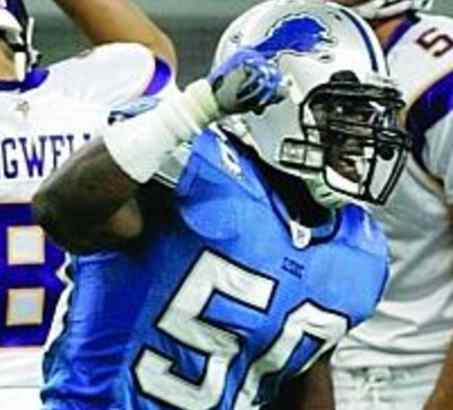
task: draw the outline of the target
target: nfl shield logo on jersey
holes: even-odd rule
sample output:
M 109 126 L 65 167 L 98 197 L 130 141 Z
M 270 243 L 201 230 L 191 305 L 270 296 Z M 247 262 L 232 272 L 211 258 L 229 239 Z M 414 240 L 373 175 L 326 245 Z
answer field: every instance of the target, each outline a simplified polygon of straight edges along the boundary
M 307 247 L 310 242 L 312 235 L 310 229 L 294 221 L 290 221 L 290 227 L 293 243 L 296 248 L 301 249 Z

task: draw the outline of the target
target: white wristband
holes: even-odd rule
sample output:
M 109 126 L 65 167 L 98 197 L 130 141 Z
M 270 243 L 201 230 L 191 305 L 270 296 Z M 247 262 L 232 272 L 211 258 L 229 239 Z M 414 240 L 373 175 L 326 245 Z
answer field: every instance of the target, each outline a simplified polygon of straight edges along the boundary
M 220 113 L 210 85 L 206 80 L 199 80 L 188 86 L 184 93 L 178 92 L 173 92 L 167 96 L 152 110 L 128 120 L 116 123 L 105 129 L 103 136 L 104 142 L 112 157 L 124 172 L 139 183 L 146 183 L 159 168 L 168 156 L 182 141 L 186 141 L 200 134 L 202 130 L 212 122 L 220 117 Z

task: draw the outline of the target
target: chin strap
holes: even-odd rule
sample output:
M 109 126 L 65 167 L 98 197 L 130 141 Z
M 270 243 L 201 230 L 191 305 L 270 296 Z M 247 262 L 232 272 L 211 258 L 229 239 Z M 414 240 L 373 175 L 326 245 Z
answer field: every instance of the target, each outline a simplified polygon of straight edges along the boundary
M 304 178 L 304 181 L 310 193 L 316 202 L 322 206 L 328 209 L 337 209 L 342 207 L 348 203 L 352 202 L 350 198 L 342 194 L 336 192 L 326 185 L 323 179 L 322 175 L 318 174 L 315 176 Z

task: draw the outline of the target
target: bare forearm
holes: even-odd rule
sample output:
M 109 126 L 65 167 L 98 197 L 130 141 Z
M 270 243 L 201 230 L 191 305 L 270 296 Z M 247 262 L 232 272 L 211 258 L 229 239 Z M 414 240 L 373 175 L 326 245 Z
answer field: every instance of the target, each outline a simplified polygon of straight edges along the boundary
M 278 72 L 271 73 L 269 83 L 263 85 L 263 76 L 253 74 L 245 64 L 254 58 L 263 65 L 268 65 L 259 54 L 240 52 L 239 57 L 233 56 L 208 79 L 203 79 L 190 84 L 183 93 L 175 89 L 153 109 L 126 121 L 120 121 L 111 126 L 106 126 L 96 132 L 100 137 L 86 145 L 74 154 L 42 184 L 33 199 L 33 209 L 36 219 L 57 242 L 71 250 L 80 251 L 89 250 L 94 246 L 102 247 L 104 243 L 108 244 L 137 237 L 142 231 L 144 225 L 141 212 L 135 201 L 140 186 L 151 183 L 156 174 L 178 148 L 183 147 L 211 122 L 222 117 L 222 112 L 241 113 L 250 108 L 252 102 L 257 109 L 280 100 L 281 77 Z M 255 86 L 259 92 L 250 92 L 250 98 L 239 98 L 243 85 L 252 90 Z M 259 66 L 256 73 L 265 71 Z M 275 94 L 269 99 L 269 93 Z
M 333 392 L 333 388 L 331 379 L 329 361 L 330 355 L 326 355 L 313 366 L 307 374 L 286 384 L 277 400 L 262 410 L 334 410 L 335 406 Z
M 73 251 L 83 251 L 91 248 L 94 241 L 109 242 L 116 242 L 111 238 L 132 236 L 138 229 L 136 216 L 130 217 L 134 209 L 125 205 L 131 202 L 140 185 L 125 175 L 114 162 L 102 141 L 98 140 L 87 145 L 69 159 L 61 168 L 57 170 L 43 183 L 33 199 L 33 207 L 35 218 L 57 242 Z M 127 218 L 131 224 L 127 225 L 118 222 Z M 128 226 L 129 232 L 123 231 L 123 226 Z
M 156 54 L 160 56 L 173 66 L 177 63 L 173 44 L 166 34 L 158 27 L 134 4 L 127 0 L 54 0 L 59 6 L 83 31 L 93 43 L 97 45 L 114 42 L 134 42 L 143 44 Z
M 453 340 L 452 342 L 446 356 L 442 370 L 434 390 L 426 405 L 424 406 L 424 410 L 453 410 Z

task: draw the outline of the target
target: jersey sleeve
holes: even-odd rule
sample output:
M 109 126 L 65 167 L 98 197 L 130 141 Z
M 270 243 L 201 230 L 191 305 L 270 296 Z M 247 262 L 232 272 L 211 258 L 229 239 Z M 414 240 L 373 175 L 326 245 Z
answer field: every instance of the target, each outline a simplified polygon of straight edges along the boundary
M 413 154 L 418 164 L 430 174 L 440 181 L 444 188 L 447 201 L 453 204 L 453 66 L 452 69 L 428 87 L 411 107 L 408 113 L 406 125 L 413 137 Z
M 412 154 L 413 158 L 426 175 L 439 182 L 448 201 L 453 202 L 453 59 L 453 21 L 443 16 L 424 15 L 416 21 L 389 52 L 387 56 L 393 77 L 397 78 L 407 104 L 405 115 L 405 124 L 413 139 Z
M 114 43 L 93 48 L 74 57 L 53 65 L 49 68 L 50 72 L 49 80 L 56 89 L 61 90 L 70 97 L 89 102 L 106 105 L 117 105 L 145 94 L 151 88 L 157 89 L 162 81 L 168 81 L 171 76 L 171 70 L 163 61 L 157 60 L 147 48 L 139 44 L 129 43 Z

